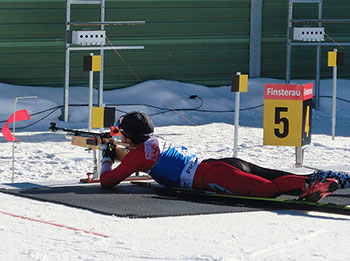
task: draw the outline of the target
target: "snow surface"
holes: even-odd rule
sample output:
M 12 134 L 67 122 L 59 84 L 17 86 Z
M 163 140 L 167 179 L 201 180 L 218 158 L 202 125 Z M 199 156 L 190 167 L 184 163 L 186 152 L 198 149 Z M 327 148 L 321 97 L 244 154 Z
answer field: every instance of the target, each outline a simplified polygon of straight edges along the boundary
M 42 202 L 0 193 L 0 260 L 348 260 L 350 253 L 348 245 L 350 240 L 350 216 L 294 211 L 271 211 L 142 219 L 130 219 L 104 215 L 51 203 Z M 128 106 L 117 105 L 118 117 L 127 111 L 142 110 L 150 114 L 166 112 L 152 116 L 156 126 L 156 133 L 175 143 L 184 145 L 203 158 L 216 157 L 229 157 L 233 155 L 234 112 L 217 112 L 181 111 L 180 108 L 194 108 L 201 104 L 199 99 L 187 99 L 191 95 L 199 95 L 205 102 L 200 109 L 222 111 L 234 109 L 235 94 L 230 92 L 230 87 L 226 86 L 214 88 L 165 80 L 154 80 L 123 89 L 104 92 L 105 104 L 134 104 Z M 87 128 L 88 107 L 71 107 L 70 112 L 70 123 L 65 123 L 58 120 L 62 110 L 56 110 L 45 119 L 25 129 L 19 129 L 43 118 L 48 112 L 33 116 L 31 120 L 16 123 L 16 135 L 20 141 L 15 143 L 15 182 L 60 182 L 77 181 L 93 168 L 92 154 L 79 147 L 73 147 L 63 133 L 51 133 L 47 131 L 50 122 L 55 121 L 59 127 Z M 349 118 L 350 80 L 338 80 L 337 95 L 344 100 L 337 100 L 337 124 L 335 141 L 331 137 L 331 98 L 332 80 L 321 80 L 320 110 L 313 110 L 312 143 L 305 148 L 304 165 L 316 168 L 327 168 L 349 170 L 350 130 Z M 263 107 L 240 112 L 238 157 L 265 167 L 291 169 L 295 163 L 294 147 L 263 146 Z M 17 109 L 27 109 L 30 115 L 62 104 L 63 89 L 0 84 L 0 129 L 13 111 L 13 98 L 36 95 L 38 99 L 20 99 L 17 104 Z M 241 109 L 263 105 L 263 89 L 265 83 L 284 83 L 275 79 L 250 79 L 248 93 L 241 93 Z M 11 183 L 12 144 L 0 136 L 0 183 Z M 88 104 L 88 88 L 70 88 L 70 104 Z M 168 111 L 161 110 L 135 104 L 145 104 L 161 107 Z M 295 83 L 306 83 L 310 81 L 295 81 Z

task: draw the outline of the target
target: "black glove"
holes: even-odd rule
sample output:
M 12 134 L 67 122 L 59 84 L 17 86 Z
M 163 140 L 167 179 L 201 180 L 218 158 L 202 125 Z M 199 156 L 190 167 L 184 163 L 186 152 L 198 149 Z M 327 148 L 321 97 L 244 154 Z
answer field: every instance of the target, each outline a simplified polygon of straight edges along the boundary
M 113 163 L 116 158 L 116 145 L 112 142 L 114 141 L 111 141 L 105 144 L 99 144 L 99 146 L 102 151 L 102 155 L 103 157 L 102 162 L 109 161 L 111 161 Z

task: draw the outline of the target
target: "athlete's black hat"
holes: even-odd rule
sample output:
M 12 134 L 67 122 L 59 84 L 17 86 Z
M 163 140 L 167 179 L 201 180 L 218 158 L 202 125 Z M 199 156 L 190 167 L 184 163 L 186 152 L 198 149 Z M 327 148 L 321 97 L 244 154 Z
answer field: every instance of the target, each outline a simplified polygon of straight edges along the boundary
M 154 126 L 152 121 L 151 119 L 146 113 L 137 111 L 136 112 L 132 112 L 128 113 L 120 118 L 119 121 L 118 126 L 119 130 L 123 133 L 124 136 L 131 139 L 134 144 L 139 144 L 143 142 L 153 135 L 154 130 Z

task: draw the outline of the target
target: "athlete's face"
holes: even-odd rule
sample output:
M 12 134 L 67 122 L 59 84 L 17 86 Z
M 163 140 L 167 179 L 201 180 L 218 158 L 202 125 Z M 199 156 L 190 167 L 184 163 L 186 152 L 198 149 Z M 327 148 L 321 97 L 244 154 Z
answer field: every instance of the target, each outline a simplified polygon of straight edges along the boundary
M 125 143 L 132 143 L 130 139 L 131 138 L 126 137 L 123 133 L 122 131 L 120 135 L 121 137 L 121 141 Z

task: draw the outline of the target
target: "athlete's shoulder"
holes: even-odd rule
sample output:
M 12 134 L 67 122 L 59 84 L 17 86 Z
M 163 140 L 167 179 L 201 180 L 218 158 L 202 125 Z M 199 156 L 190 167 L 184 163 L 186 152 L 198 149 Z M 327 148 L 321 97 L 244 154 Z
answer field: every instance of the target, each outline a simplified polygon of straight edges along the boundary
M 146 160 L 151 160 L 156 161 L 159 159 L 160 151 L 160 147 L 163 142 L 163 139 L 162 139 L 155 136 L 152 137 L 143 143 L 144 151 Z

